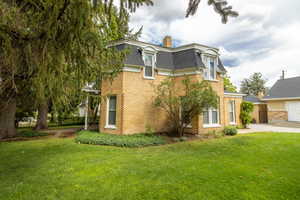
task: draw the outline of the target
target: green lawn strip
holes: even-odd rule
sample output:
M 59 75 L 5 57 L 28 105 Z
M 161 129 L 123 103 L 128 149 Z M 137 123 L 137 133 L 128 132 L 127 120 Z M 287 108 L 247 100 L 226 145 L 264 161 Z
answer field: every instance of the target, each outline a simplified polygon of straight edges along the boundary
M 165 144 L 166 142 L 163 137 L 150 134 L 146 134 L 124 135 L 118 135 L 101 133 L 89 131 L 82 131 L 77 134 L 75 140 L 77 143 L 88 144 L 101 145 L 105 145 L 123 147 L 139 147 L 155 145 Z
M 21 142 L 0 143 L 0 199 L 22 199 L 41 200 L 46 199 L 73 200 L 102 199 L 100 200 L 127 199 L 156 199 L 170 200 L 179 199 L 203 199 L 207 200 L 248 199 L 252 200 L 269 199 L 283 200 L 290 199 L 299 199 L 300 193 L 299 187 L 300 181 L 300 134 L 276 133 L 260 133 L 237 136 L 205 141 L 184 142 L 180 143 L 142 148 L 123 148 L 107 146 L 87 145 L 76 144 L 73 139 L 52 139 Z

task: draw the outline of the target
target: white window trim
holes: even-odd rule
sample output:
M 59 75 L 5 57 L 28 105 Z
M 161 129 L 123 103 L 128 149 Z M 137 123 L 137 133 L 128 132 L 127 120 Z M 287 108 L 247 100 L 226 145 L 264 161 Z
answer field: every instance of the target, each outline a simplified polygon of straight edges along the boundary
M 232 108 L 233 110 L 232 109 L 233 115 L 233 121 L 229 121 L 231 122 L 228 124 L 232 125 L 236 125 L 237 124 L 236 119 L 236 105 L 234 100 L 230 100 L 232 101 L 229 101 L 230 107 L 230 109 Z M 230 115 L 231 109 L 230 111 L 229 109 L 229 120 L 232 120 L 230 119 Z M 232 103 L 233 103 L 233 107 L 232 107 Z
M 220 113 L 219 109 L 212 108 L 208 108 L 210 109 L 207 109 L 209 117 L 209 124 L 205 124 L 203 120 L 203 128 L 216 128 L 221 127 L 220 120 Z M 212 111 L 217 111 L 218 121 L 218 123 L 212 123 Z
M 204 123 L 203 128 L 219 128 L 222 126 L 219 124 L 205 124 Z
M 155 71 L 156 55 L 156 53 L 154 52 L 145 51 L 145 53 L 143 50 L 143 59 L 145 64 L 145 58 L 146 54 L 151 55 L 152 55 L 152 76 L 146 76 L 146 64 L 143 71 L 143 75 L 144 79 L 148 79 L 153 80 L 155 79 L 155 74 L 154 76 Z
M 205 69 L 207 73 L 207 77 L 206 77 L 204 72 L 204 80 L 213 81 L 217 81 L 215 82 L 219 81 L 217 79 L 217 71 L 218 61 L 217 57 L 209 55 L 204 55 L 203 57 L 204 59 L 202 60 L 206 60 L 206 63 L 204 63 L 206 68 Z M 212 79 L 210 75 L 211 71 L 210 73 L 210 59 L 214 59 L 214 78 Z
M 107 97 L 106 117 L 106 124 L 104 128 L 107 129 L 117 129 L 116 124 L 114 125 L 108 124 L 109 122 L 109 104 L 110 98 L 111 96 L 115 96 L 116 98 L 116 115 L 117 113 L 117 97 L 116 95 L 112 95 Z M 116 117 L 117 119 L 117 116 Z

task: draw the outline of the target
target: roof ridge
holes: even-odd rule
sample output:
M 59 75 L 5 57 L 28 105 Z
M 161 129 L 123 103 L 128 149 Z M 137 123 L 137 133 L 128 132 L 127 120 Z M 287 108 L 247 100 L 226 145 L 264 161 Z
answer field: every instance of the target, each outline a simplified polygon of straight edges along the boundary
M 191 43 L 183 45 L 176 47 L 166 47 L 159 45 L 148 42 L 140 41 L 141 40 L 125 39 L 121 40 L 123 39 L 119 40 L 116 40 L 111 42 L 112 44 L 114 43 L 123 42 L 121 41 L 127 42 L 125 41 L 131 42 L 129 41 L 137 42 L 150 45 L 165 49 L 170 50 L 176 50 L 182 48 L 191 46 L 191 48 L 195 48 L 192 46 L 197 45 L 202 46 L 202 47 L 214 49 L 219 50 L 217 47 L 214 47 L 198 43 Z
M 280 79 L 277 81 L 282 81 L 292 79 L 300 78 L 300 76 L 295 76 L 297 77 L 292 77 L 288 78 Z

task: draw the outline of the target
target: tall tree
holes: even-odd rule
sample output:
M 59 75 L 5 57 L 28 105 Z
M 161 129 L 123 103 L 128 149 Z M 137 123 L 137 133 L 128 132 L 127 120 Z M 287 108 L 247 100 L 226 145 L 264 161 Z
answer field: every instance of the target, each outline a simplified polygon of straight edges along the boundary
M 226 75 L 224 78 L 224 90 L 226 91 L 233 92 L 237 92 L 237 87 L 234 85 L 233 84 L 230 79 L 230 76 Z
M 107 1 L 103 1 L 94 8 L 88 0 L 51 0 L 47 1 L 31 0 L 0 1 L 0 75 L 1 79 L 0 90 L 0 138 L 13 136 L 17 133 L 14 126 L 17 100 L 22 99 L 23 94 L 27 92 L 27 87 L 32 86 L 41 99 L 46 99 L 43 90 L 46 82 L 48 88 L 46 91 L 50 97 L 56 96 L 61 101 L 67 97 L 54 93 L 58 90 L 52 89 L 59 87 L 63 88 L 66 75 L 73 73 L 76 77 L 78 89 L 82 87 L 88 82 L 94 79 L 97 73 L 107 71 L 111 73 L 118 70 L 123 62 L 125 53 L 112 48 L 107 48 L 110 31 L 109 22 L 112 17 L 115 7 Z M 118 16 L 119 19 L 127 17 L 125 8 L 132 8 L 136 3 L 133 2 L 119 9 Z M 113 25 L 118 26 L 123 23 L 123 20 L 117 20 Z M 122 26 L 121 32 L 127 30 Z M 141 0 L 138 5 L 142 4 Z
M 256 72 L 248 78 L 244 79 L 241 83 L 241 87 L 240 91 L 245 94 L 258 96 L 261 92 L 265 93 L 266 89 L 265 83 L 266 85 L 266 79 L 264 79 L 262 74 L 260 72 Z

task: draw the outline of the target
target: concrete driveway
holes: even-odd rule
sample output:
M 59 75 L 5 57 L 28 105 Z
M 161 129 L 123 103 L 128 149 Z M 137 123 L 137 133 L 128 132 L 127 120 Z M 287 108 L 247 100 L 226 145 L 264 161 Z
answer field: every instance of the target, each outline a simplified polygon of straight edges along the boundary
M 300 128 L 293 128 L 283 127 L 275 126 L 268 124 L 251 124 L 250 126 L 249 124 L 249 129 L 240 129 L 238 130 L 239 134 L 249 133 L 258 132 L 281 132 L 296 133 L 300 133 Z

